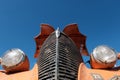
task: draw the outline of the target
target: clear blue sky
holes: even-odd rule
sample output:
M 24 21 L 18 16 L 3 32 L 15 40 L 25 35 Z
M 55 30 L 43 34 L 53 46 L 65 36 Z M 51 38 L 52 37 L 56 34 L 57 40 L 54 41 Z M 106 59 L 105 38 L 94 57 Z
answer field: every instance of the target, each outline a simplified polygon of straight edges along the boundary
M 30 60 L 31 66 L 32 69 L 33 65 L 36 61 L 33 56 L 36 48 L 36 43 L 35 45 L 34 37 L 39 34 L 40 30 L 40 27 L 39 27 L 41 23 L 47 23 L 51 25 L 56 29 L 58 26 L 62 31 L 65 26 L 66 25 L 72 23 L 77 23 L 79 26 L 80 32 L 86 35 L 87 37 L 87 42 L 86 42 L 89 53 L 91 53 L 93 48 L 94 48 L 99 45 L 104 44 L 109 46 L 113 48 L 118 52 L 120 52 L 120 0 L 0 0 L 0 49 L 0 55 L 1 55 L 7 50 L 13 48 L 19 48 L 23 50 L 28 56 Z

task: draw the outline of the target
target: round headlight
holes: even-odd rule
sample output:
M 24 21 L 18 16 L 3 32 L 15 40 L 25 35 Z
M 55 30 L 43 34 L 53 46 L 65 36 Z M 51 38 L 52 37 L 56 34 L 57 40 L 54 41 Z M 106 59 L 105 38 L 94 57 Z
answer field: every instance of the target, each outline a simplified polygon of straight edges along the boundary
M 94 49 L 92 54 L 94 58 L 96 61 L 96 62 L 104 64 L 109 64 L 115 62 L 117 59 L 116 52 L 111 48 L 107 46 L 101 45 L 103 46 L 99 46 Z
M 2 58 L 1 66 L 2 65 L 8 67 L 16 66 L 17 65 L 23 61 L 24 61 L 25 57 L 25 56 L 24 52 L 19 49 L 10 49 L 12 50 L 7 50 L 9 51 L 5 52 L 5 54 Z
M 27 57 L 23 51 L 17 48 L 13 49 L 11 49 L 5 52 L 4 56 L 1 58 L 1 63 L 2 67 L 6 70 L 7 73 L 12 72 L 24 71 L 29 70 L 29 61 Z

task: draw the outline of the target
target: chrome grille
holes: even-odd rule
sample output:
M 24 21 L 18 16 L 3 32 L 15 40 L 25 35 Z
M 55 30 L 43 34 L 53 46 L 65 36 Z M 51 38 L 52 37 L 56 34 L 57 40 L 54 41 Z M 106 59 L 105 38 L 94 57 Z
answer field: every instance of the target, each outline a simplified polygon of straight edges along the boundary
M 54 80 L 51 78 L 54 78 L 55 74 L 55 43 L 52 44 L 43 49 L 41 53 L 40 54 L 38 63 L 39 65 L 38 64 L 39 68 L 39 80 L 45 80 L 50 79 Z M 50 50 L 52 51 L 49 51 Z
M 60 33 L 60 37 L 58 38 L 56 38 L 55 33 L 55 32 L 51 34 L 46 40 L 43 45 L 41 49 L 41 52 L 38 58 L 38 65 L 39 73 L 38 77 L 39 75 L 39 80 L 77 80 L 78 67 L 80 63 L 81 61 L 82 63 L 82 58 L 77 48 L 70 38 L 65 35 L 64 33 Z

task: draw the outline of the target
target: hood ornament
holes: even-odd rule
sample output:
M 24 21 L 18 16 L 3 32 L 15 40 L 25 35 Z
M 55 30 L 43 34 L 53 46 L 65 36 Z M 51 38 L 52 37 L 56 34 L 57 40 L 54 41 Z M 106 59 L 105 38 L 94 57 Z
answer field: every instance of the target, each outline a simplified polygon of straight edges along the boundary
M 59 26 L 55 32 L 57 38 L 59 38 L 60 34 Z

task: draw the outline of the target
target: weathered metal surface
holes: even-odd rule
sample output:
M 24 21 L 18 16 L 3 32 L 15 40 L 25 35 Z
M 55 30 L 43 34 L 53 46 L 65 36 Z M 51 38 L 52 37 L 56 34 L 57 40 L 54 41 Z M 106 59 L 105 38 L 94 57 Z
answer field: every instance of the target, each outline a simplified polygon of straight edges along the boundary
M 79 52 L 79 51 L 74 43 L 68 36 L 61 32 L 59 32 L 59 37 L 57 37 L 55 32 L 53 32 L 45 41 L 41 48 L 41 51 L 38 58 L 38 64 L 39 76 L 39 80 L 48 80 L 46 79 L 52 80 L 50 79 L 55 80 L 77 80 L 78 67 L 81 62 L 83 61 L 80 53 Z
M 83 63 L 80 64 L 78 74 L 78 80 L 120 80 L 120 67 L 118 66 L 119 67 L 115 67 L 115 64 L 117 60 L 117 55 L 115 51 L 113 51 L 115 50 L 109 47 L 104 45 L 99 45 L 101 46 L 96 47 L 93 51 L 90 57 L 90 62 L 91 68 L 87 68 L 85 64 Z M 119 54 L 118 57 L 119 59 Z
M 67 35 L 73 40 L 77 47 L 77 48 L 81 50 L 80 53 L 81 54 L 89 56 L 86 45 L 86 36 L 81 33 L 80 32 L 77 24 L 71 24 L 67 25 L 64 29 L 63 32 Z
M 46 39 L 54 30 L 55 29 L 51 26 L 47 24 L 41 24 L 40 28 L 41 26 L 41 30 L 40 34 L 35 37 L 36 47 L 36 51 L 34 55 L 35 58 L 37 58 L 40 52 L 40 49 L 42 45 Z
M 91 67 L 94 68 L 102 69 L 102 68 L 106 69 L 104 68 L 110 68 L 114 67 L 117 60 L 117 56 L 115 50 L 109 47 L 104 45 L 99 45 L 101 46 L 97 46 L 93 51 L 91 54 L 91 61 L 90 59 L 91 63 Z
M 7 73 L 14 72 L 26 71 L 29 70 L 29 61 L 27 57 L 23 51 L 17 48 L 13 49 L 11 49 L 5 52 L 4 56 L 2 57 L 1 64 L 3 68 L 4 68 Z
M 112 69 L 106 70 L 108 69 L 104 70 L 106 69 L 93 69 L 87 68 L 85 64 L 81 63 L 79 67 L 78 76 L 78 80 L 120 80 L 120 68 L 118 69 Z
M 38 80 L 38 68 L 37 64 L 35 64 L 32 70 L 27 71 L 19 72 L 12 74 L 6 74 L 5 71 L 0 71 L 0 80 Z
M 89 55 L 87 50 L 86 43 L 86 36 L 80 33 L 78 27 L 78 25 L 76 24 L 70 24 L 66 26 L 63 31 L 69 38 L 71 38 L 76 45 L 79 50 L 80 50 L 80 54 Z M 34 55 L 35 58 L 37 58 L 39 54 L 41 51 L 42 50 L 40 50 L 42 45 L 48 36 L 53 32 L 54 32 L 54 28 L 51 26 L 47 24 L 41 24 L 41 33 L 37 36 L 35 37 L 36 45 L 36 51 Z

